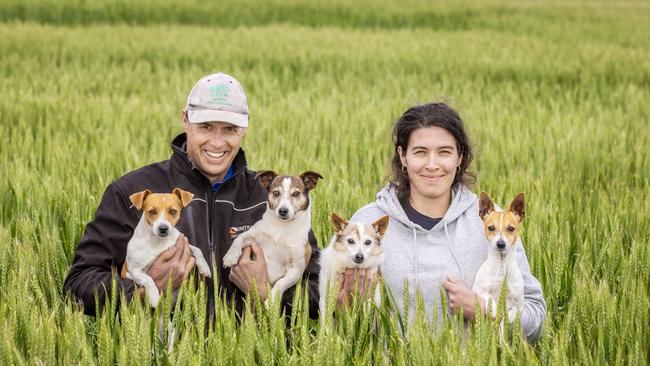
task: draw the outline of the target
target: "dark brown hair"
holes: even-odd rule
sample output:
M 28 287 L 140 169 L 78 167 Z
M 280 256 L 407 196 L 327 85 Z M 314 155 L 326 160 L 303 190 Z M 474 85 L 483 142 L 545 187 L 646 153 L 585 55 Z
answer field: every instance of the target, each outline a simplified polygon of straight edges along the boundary
M 410 184 L 407 172 L 402 171 L 402 165 L 398 151 L 401 146 L 402 154 L 406 153 L 411 134 L 417 129 L 436 126 L 444 129 L 450 133 L 455 139 L 459 153 L 462 158 L 460 166 L 455 175 L 452 187 L 459 183 L 469 185 L 475 183 L 476 178 L 474 173 L 467 171 L 468 167 L 473 159 L 473 151 L 462 120 L 456 111 L 444 103 L 429 103 L 409 108 L 397 121 L 394 127 L 392 137 L 394 145 L 394 154 L 391 165 L 392 174 L 390 181 L 396 188 L 398 198 L 403 201 L 408 199 L 410 194 Z

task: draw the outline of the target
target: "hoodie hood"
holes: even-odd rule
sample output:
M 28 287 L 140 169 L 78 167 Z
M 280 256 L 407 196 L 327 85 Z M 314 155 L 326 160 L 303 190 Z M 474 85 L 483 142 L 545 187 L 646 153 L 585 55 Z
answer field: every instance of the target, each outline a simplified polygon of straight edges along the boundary
M 441 221 L 432 228 L 431 231 L 440 231 L 444 229 L 444 226 L 454 222 L 468 210 L 472 208 L 478 198 L 475 194 L 468 190 L 465 185 L 457 184 L 451 189 L 452 197 L 451 204 Z M 377 193 L 376 200 L 377 207 L 394 219 L 398 221 L 410 230 L 429 232 L 418 225 L 410 221 L 403 209 L 396 194 L 396 187 L 391 182 Z

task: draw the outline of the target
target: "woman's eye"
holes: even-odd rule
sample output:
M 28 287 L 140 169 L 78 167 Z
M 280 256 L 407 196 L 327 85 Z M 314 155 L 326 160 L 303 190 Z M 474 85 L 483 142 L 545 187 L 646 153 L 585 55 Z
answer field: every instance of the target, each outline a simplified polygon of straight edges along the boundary
M 171 209 L 168 211 L 170 215 L 175 216 L 177 214 L 177 210 L 175 209 Z
M 294 198 L 300 197 L 301 193 L 298 191 L 296 191 L 292 193 L 292 197 L 296 197 Z
M 354 240 L 350 238 L 347 239 L 348 244 L 355 244 Z
M 488 229 L 489 231 L 493 231 L 495 230 L 495 226 L 491 225 L 489 227 L 488 225 Z
M 367 240 L 363 243 L 365 243 L 365 245 L 369 245 L 373 242 L 371 240 Z
M 157 214 L 157 211 L 154 209 L 150 210 L 148 212 L 149 215 L 153 216 Z
M 276 198 L 280 196 L 280 195 L 279 191 L 273 191 L 272 193 L 273 197 L 277 197 Z

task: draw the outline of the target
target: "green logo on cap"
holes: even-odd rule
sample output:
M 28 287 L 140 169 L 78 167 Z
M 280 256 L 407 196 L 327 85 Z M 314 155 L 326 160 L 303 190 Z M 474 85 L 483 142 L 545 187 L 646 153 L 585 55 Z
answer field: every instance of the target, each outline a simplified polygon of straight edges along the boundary
M 205 102 L 208 104 L 215 105 L 224 105 L 231 106 L 232 104 L 228 102 L 228 99 L 230 90 L 227 85 L 215 85 L 208 88 L 210 95 L 211 99 Z

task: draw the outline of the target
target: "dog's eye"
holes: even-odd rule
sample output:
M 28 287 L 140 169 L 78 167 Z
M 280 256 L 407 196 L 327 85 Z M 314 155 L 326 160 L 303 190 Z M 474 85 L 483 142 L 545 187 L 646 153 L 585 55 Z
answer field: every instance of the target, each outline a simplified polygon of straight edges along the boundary
M 171 209 L 168 211 L 171 216 L 175 216 L 177 214 L 177 210 L 172 208 L 173 209 Z
M 371 245 L 372 241 L 368 239 L 369 240 L 367 240 L 363 243 L 366 245 Z
M 513 232 L 515 231 L 515 228 L 512 226 L 508 226 L 507 231 L 512 233 Z
M 355 241 L 353 239 L 349 238 L 347 240 L 348 244 L 355 244 Z
M 495 231 L 495 227 L 494 225 L 490 225 L 489 227 L 488 225 L 488 230 L 491 231 Z
M 280 192 L 278 191 L 273 191 L 272 193 L 273 197 L 277 197 L 276 198 L 280 196 Z
M 157 210 L 153 209 L 152 209 L 148 211 L 148 214 L 151 216 L 153 216 L 157 214 Z
M 294 197 L 296 198 L 300 197 L 301 193 L 300 191 L 296 191 L 292 193 L 292 197 Z

